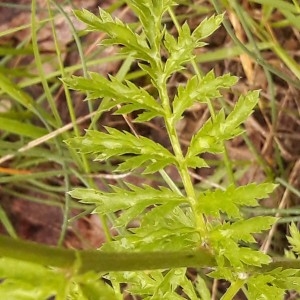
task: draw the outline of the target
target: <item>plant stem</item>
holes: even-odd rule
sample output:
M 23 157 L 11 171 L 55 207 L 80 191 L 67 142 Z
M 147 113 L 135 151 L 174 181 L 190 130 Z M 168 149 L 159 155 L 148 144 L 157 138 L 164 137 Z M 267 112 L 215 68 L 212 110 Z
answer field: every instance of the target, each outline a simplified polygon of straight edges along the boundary
M 207 249 L 201 248 L 191 251 L 157 252 L 104 252 L 96 250 L 74 250 L 55 247 L 38 244 L 34 242 L 20 240 L 0 235 L 0 257 L 7 257 L 29 262 L 50 266 L 62 268 L 72 268 L 77 264 L 79 259 L 80 264 L 78 272 L 83 273 L 89 271 L 104 272 L 164 269 L 184 267 L 216 267 L 216 262 L 214 257 Z M 283 259 L 279 259 L 267 265 L 257 268 L 251 268 L 251 273 L 256 272 L 261 273 L 268 272 L 280 267 L 284 270 L 287 269 L 300 269 L 300 260 L 296 259 Z M 223 300 L 233 299 L 227 295 L 233 295 L 234 291 L 238 291 L 245 282 L 241 280 L 232 284 L 224 296 Z
M 181 177 L 185 190 L 187 197 L 189 201 L 195 217 L 197 229 L 201 236 L 202 240 L 205 240 L 207 235 L 206 224 L 204 216 L 196 211 L 196 205 L 197 201 L 194 188 L 189 173 L 182 151 L 180 143 L 178 136 L 173 119 L 170 104 L 170 102 L 167 90 L 167 80 L 162 72 L 161 76 L 159 78 L 158 82 L 157 87 L 165 113 L 165 123 L 169 138 L 175 155 L 177 159 L 178 165 L 177 167 Z
M 152 270 L 155 269 L 164 269 L 184 267 L 196 267 L 215 266 L 216 263 L 212 254 L 205 249 L 200 248 L 196 251 L 153 252 L 115 252 L 109 253 L 96 250 L 74 250 L 57 247 L 52 247 L 22 240 L 13 239 L 6 236 L 0 236 L 0 256 L 8 257 L 30 262 L 61 268 L 73 268 L 79 264 L 78 269 L 78 273 L 83 273 L 89 271 L 103 272 L 118 271 Z

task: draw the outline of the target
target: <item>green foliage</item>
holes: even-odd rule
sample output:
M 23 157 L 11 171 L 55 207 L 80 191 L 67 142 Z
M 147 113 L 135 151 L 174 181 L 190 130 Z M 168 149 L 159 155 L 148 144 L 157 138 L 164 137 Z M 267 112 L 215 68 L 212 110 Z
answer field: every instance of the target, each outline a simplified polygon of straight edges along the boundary
M 26 262 L 17 261 L 7 258 L 0 258 L 0 277 L 5 281 L 0 284 L 0 292 L 1 296 L 7 299 L 44 299 L 56 293 L 57 287 L 61 288 L 64 281 L 63 274 L 59 274 L 59 272 L 54 272 L 46 268 L 39 265 Z M 35 286 L 40 286 L 44 288 L 37 290 Z
M 125 24 L 101 10 L 99 18 L 85 10 L 76 12 L 77 17 L 88 25 L 88 30 L 100 30 L 107 33 L 107 38 L 104 43 L 121 45 L 123 51 L 141 61 L 139 65 L 150 77 L 159 97 L 157 100 L 145 90 L 130 82 L 121 82 L 111 75 L 108 79 L 94 73 L 90 73 L 90 79 L 75 77 L 64 80 L 70 88 L 85 92 L 89 99 L 104 98 L 100 109 L 104 111 L 115 109 L 116 114 L 138 113 L 137 122 L 148 121 L 155 117 L 163 118 L 174 153 L 147 138 L 111 128 L 105 128 L 106 132 L 87 131 L 84 137 L 77 137 L 67 141 L 70 146 L 84 153 L 91 153 L 95 160 L 102 161 L 109 159 L 121 161 L 115 171 L 120 172 L 142 170 L 146 174 L 163 170 L 167 166 L 172 165 L 176 167 L 183 181 L 184 195 L 165 187 L 155 188 L 147 186 L 139 187 L 129 183 L 125 189 L 113 186 L 111 192 L 79 188 L 74 190 L 69 194 L 82 202 L 96 205 L 94 213 L 108 216 L 112 213 L 120 212 L 115 222 L 115 227 L 124 228 L 134 221 L 139 224 L 119 235 L 102 247 L 102 251 L 147 251 L 181 249 L 195 249 L 206 244 L 215 255 L 218 266 L 210 275 L 216 278 L 223 278 L 234 283 L 243 271 L 249 279 L 244 281 L 249 291 L 249 298 L 257 297 L 257 292 L 253 287 L 260 287 L 262 295 L 271 292 L 277 293 L 276 286 L 271 284 L 276 275 L 247 274 L 249 266 L 259 267 L 272 261 L 269 256 L 246 245 L 256 243 L 253 235 L 269 229 L 276 219 L 269 217 L 256 217 L 244 219 L 240 208 L 244 206 L 258 206 L 258 200 L 266 197 L 277 187 L 270 183 L 254 184 L 238 187 L 231 185 L 224 190 L 219 189 L 200 192 L 194 190 L 188 172 L 188 168 L 209 167 L 206 161 L 198 155 L 205 153 L 222 153 L 224 149 L 224 142 L 237 136 L 243 132 L 240 126 L 252 112 L 258 101 L 259 91 L 253 91 L 240 96 L 232 111 L 226 116 L 223 109 L 212 116 L 192 138 L 186 154 L 183 155 L 174 127 L 179 120 L 184 117 L 184 112 L 197 102 L 210 104 L 212 100 L 222 97 L 222 89 L 229 89 L 237 82 L 237 78 L 228 74 L 216 78 L 213 70 L 202 77 L 195 75 L 184 84 L 179 86 L 173 100 L 169 98 L 167 84 L 169 76 L 184 69 L 186 64 L 192 61 L 194 48 L 205 46 L 204 39 L 211 34 L 221 25 L 223 15 L 213 16 L 204 20 L 192 33 L 186 21 L 178 30 L 178 37 L 173 36 L 162 24 L 162 17 L 173 1 L 164 1 L 154 4 L 154 1 L 127 1 L 139 18 L 142 28 L 138 34 L 134 32 L 133 26 Z M 169 270 L 164 277 L 160 272 L 111 274 L 108 276 L 114 282 L 127 283 L 131 293 L 139 295 L 146 299 L 182 299 L 175 291 L 177 286 L 181 286 L 186 294 L 192 299 L 197 299 L 194 286 L 185 278 L 185 270 Z M 166 54 L 165 62 L 161 58 L 162 50 Z M 224 221 L 224 217 L 235 218 L 230 221 Z M 282 295 L 282 290 L 278 287 L 278 294 Z
M 199 213 L 204 213 L 211 216 L 220 217 L 220 212 L 226 213 L 228 217 L 241 218 L 241 214 L 240 209 L 241 206 L 249 206 L 253 207 L 259 205 L 256 199 L 261 199 L 266 197 L 269 193 L 273 191 L 276 185 L 268 183 L 258 185 L 256 184 L 251 184 L 244 186 L 237 187 L 230 185 L 226 190 L 222 190 L 218 189 L 214 191 L 206 191 L 199 194 L 198 201 L 196 208 Z
M 141 212 L 151 205 L 161 205 L 154 210 L 162 209 L 162 206 L 168 205 L 162 213 L 166 213 L 171 205 L 171 209 L 183 203 L 189 203 L 186 198 L 164 187 L 159 189 L 155 189 L 149 186 L 144 186 L 143 188 L 127 183 L 129 190 L 120 188 L 116 186 L 111 186 L 113 192 L 107 192 L 91 189 L 79 188 L 75 189 L 70 193 L 72 197 L 79 199 L 84 203 L 92 203 L 96 205 L 95 212 L 102 214 L 107 214 L 112 212 L 116 212 L 120 210 L 126 210 L 126 218 L 128 222 Z M 123 215 L 122 219 L 124 219 Z
M 245 95 L 240 97 L 233 111 L 226 117 L 225 116 L 224 110 L 220 110 L 220 112 L 216 115 L 215 119 L 209 119 L 203 126 L 194 136 L 189 147 L 187 154 L 187 159 L 193 157 L 204 152 L 219 153 L 224 151 L 224 141 L 232 138 L 239 135 L 244 131 L 239 127 L 243 122 L 251 113 L 253 108 L 257 104 L 259 93 L 258 95 L 258 91 L 253 91 Z
M 116 114 L 138 113 L 135 122 L 144 122 L 156 118 L 161 118 L 172 147 L 168 149 L 146 137 L 108 127 L 103 128 L 99 131 L 88 130 L 84 136 L 72 138 L 66 141 L 69 146 L 84 154 L 90 154 L 97 163 L 109 160 L 116 166 L 115 172 L 133 172 L 151 174 L 163 173 L 167 166 L 174 166 L 182 179 L 178 186 L 170 179 L 165 181 L 167 186 L 153 187 L 146 185 L 140 186 L 124 182 L 123 187 L 111 186 L 111 191 L 86 188 L 77 188 L 69 192 L 71 196 L 83 203 L 93 205 L 93 212 L 109 219 L 117 230 L 117 234 L 101 247 L 100 251 L 122 256 L 122 252 L 153 253 L 153 259 L 160 252 L 204 249 L 214 255 L 217 264 L 208 276 L 229 281 L 232 287 L 224 294 L 224 299 L 234 296 L 242 286 L 250 299 L 280 299 L 288 288 L 299 289 L 299 277 L 295 271 L 277 269 L 261 274 L 260 269 L 271 262 L 271 258 L 257 249 L 255 235 L 269 229 L 277 219 L 266 216 L 254 217 L 246 219 L 241 210 L 243 206 L 259 206 L 258 200 L 265 198 L 277 187 L 271 183 L 254 183 L 243 186 L 230 185 L 224 189 L 197 191 L 193 185 L 188 168 L 210 167 L 200 155 L 204 153 L 223 153 L 225 142 L 243 133 L 241 126 L 256 106 L 259 98 L 259 91 L 252 91 L 240 96 L 232 111 L 226 115 L 223 108 L 216 112 L 212 110 L 212 101 L 221 97 L 224 89 L 229 90 L 237 82 L 237 78 L 228 74 L 216 77 L 213 70 L 203 76 L 195 75 L 179 86 L 173 99 L 169 95 L 168 83 L 170 77 L 184 69 L 188 63 L 194 63 L 194 49 L 205 46 L 204 39 L 218 29 L 223 19 L 223 15 L 212 16 L 206 19 L 192 32 L 187 22 L 177 28 L 177 37 L 170 33 L 162 19 L 176 2 L 168 0 L 127 0 L 128 4 L 138 17 L 141 28 L 137 33 L 135 24 L 126 24 L 100 8 L 98 16 L 84 10 L 75 12 L 76 16 L 87 25 L 87 30 L 105 32 L 107 36 L 102 45 L 120 45 L 121 50 L 137 60 L 140 67 L 150 78 L 157 97 L 131 81 L 121 81 L 113 76 L 104 77 L 92 72 L 88 78 L 74 77 L 62 79 L 70 89 L 85 92 L 89 101 L 102 98 L 99 112 L 112 111 Z M 20 273 L 4 268 L 5 260 L 1 264 L 1 277 L 5 280 L 0 286 L 6 294 L 18 285 L 24 293 L 17 299 L 32 299 L 32 280 L 46 286 L 41 295 L 35 295 L 37 300 L 57 294 L 58 299 L 122 299 L 121 285 L 126 284 L 126 291 L 143 299 L 209 299 L 208 289 L 200 290 L 204 280 L 198 276 L 196 282 L 192 282 L 188 276 L 185 268 L 172 268 L 165 270 L 130 272 L 125 268 L 124 272 L 111 272 L 99 275 L 91 272 L 79 275 L 75 270 L 60 270 L 20 263 Z M 206 104 L 211 108 L 211 116 L 192 138 L 185 154 L 182 150 L 175 125 L 184 115 L 185 111 L 198 102 Z M 299 232 L 292 225 L 290 241 L 295 252 L 299 253 Z M 101 277 L 109 280 L 113 288 L 101 281 Z M 27 99 L 23 94 L 22 101 Z M 32 105 L 30 100 L 27 105 Z
M 193 288 L 191 281 L 189 281 L 185 275 L 187 270 L 184 268 L 179 269 L 173 269 L 167 272 L 163 273 L 159 271 L 152 271 L 147 274 L 146 272 L 135 272 L 115 273 L 111 273 L 108 278 L 114 282 L 120 282 L 129 283 L 129 289 L 131 293 L 140 295 L 144 299 L 166 299 L 170 300 L 175 299 L 187 299 L 176 292 L 177 288 L 181 287 L 184 293 L 192 300 L 199 299 L 196 292 Z
M 96 99 L 104 97 L 109 97 L 109 101 L 104 101 L 102 102 L 100 111 L 105 111 L 115 107 L 120 104 L 123 104 L 122 108 L 118 109 L 114 114 L 121 114 L 128 113 L 139 110 L 145 111 L 135 120 L 141 122 L 150 120 L 154 117 L 160 116 L 164 116 L 164 112 L 162 108 L 150 94 L 144 89 L 140 88 L 128 81 L 127 80 L 124 84 L 114 77 L 110 76 L 109 80 L 95 73 L 90 73 L 90 79 L 74 76 L 68 79 L 64 79 L 65 82 L 77 90 L 85 90 L 88 94 L 88 99 Z M 102 88 L 98 89 L 100 85 Z
M 204 77 L 200 79 L 196 76 L 192 77 L 186 84 L 185 86 L 180 86 L 178 89 L 178 93 L 175 97 L 173 104 L 173 110 L 174 120 L 176 121 L 180 119 L 185 110 L 193 105 L 195 101 L 202 102 L 207 102 L 207 100 L 216 98 L 221 97 L 220 89 L 229 88 L 237 82 L 237 77 L 232 76 L 228 74 L 221 76 L 216 78 L 213 71 L 211 71 L 204 76 Z
M 296 274 L 300 272 L 297 270 L 283 270 L 282 268 L 278 268 L 272 271 L 262 274 L 258 274 L 253 276 L 249 279 L 247 283 L 248 291 L 248 299 L 252 300 L 259 299 L 272 299 L 279 300 L 284 299 L 285 291 L 288 290 L 299 290 L 300 283 L 300 279 L 298 274 Z
M 30 300 L 44 300 L 54 296 L 56 300 L 75 299 L 89 300 L 92 299 L 110 299 L 114 300 L 121 299 L 110 286 L 99 280 L 99 276 L 92 272 L 88 272 L 82 275 L 76 275 L 75 268 L 72 276 L 72 270 L 66 270 L 52 269 L 38 264 L 2 257 L 0 260 L 0 277 L 3 282 L 0 285 L 0 294 L 3 299 Z
M 122 132 L 112 128 L 106 128 L 108 133 L 93 131 L 88 131 L 85 137 L 74 138 L 67 143 L 74 148 L 79 148 L 84 153 L 91 153 L 96 154 L 95 160 L 103 161 L 108 159 L 111 157 L 116 156 L 120 157 L 125 154 L 137 155 L 130 158 L 128 158 L 118 166 L 117 171 L 131 171 L 145 164 L 149 165 L 143 173 L 153 173 L 169 164 L 176 164 L 176 159 L 168 150 L 159 144 L 152 141 L 144 137 L 137 137 L 126 131 Z
M 191 34 L 190 29 L 187 23 L 184 23 L 182 27 L 179 29 L 177 41 L 171 34 L 166 31 L 164 37 L 164 45 L 169 54 L 169 57 L 164 67 L 165 76 L 169 77 L 173 73 L 182 69 L 184 63 L 189 62 L 193 56 L 193 50 L 196 48 L 205 46 L 206 44 L 203 42 L 201 40 L 213 33 L 220 25 L 222 21 L 222 16 L 221 15 L 217 16 L 213 16 L 207 20 L 206 18 Z

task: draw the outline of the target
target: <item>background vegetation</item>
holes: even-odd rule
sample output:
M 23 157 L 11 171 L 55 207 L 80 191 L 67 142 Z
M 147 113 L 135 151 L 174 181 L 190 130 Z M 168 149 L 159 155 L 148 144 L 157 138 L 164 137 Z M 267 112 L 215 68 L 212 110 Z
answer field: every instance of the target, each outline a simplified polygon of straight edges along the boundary
M 111 234 L 95 214 L 90 216 L 91 206 L 78 203 L 67 192 L 78 186 L 97 186 L 104 190 L 111 184 L 124 187 L 123 180 L 136 184 L 160 185 L 160 179 L 155 176 L 151 177 L 132 172 L 120 175 L 112 173 L 113 166 L 108 163 L 94 163 L 86 154 L 78 154 L 67 146 L 63 141 L 71 137 L 82 135 L 86 128 L 100 129 L 103 125 L 120 129 L 132 129 L 166 146 L 167 139 L 160 123 L 156 120 L 139 125 L 133 124 L 130 115 L 126 118 L 105 113 L 100 115 L 97 110 L 100 102 L 86 102 L 82 94 L 69 90 L 60 79 L 72 75 L 86 75 L 88 71 L 114 75 L 118 78 L 131 80 L 145 88 L 151 84 L 130 56 L 120 53 L 117 47 L 104 48 L 98 45 L 105 37 L 104 33 L 87 32 L 79 21 L 75 19 L 71 9 L 84 7 L 96 12 L 98 5 L 125 21 L 136 22 L 135 17 L 123 1 L 103 1 L 99 3 L 92 1 L 45 1 L 25 1 L 0 3 L 0 49 L 0 132 L 1 136 L 0 145 L 1 198 L 0 215 L 2 233 L 47 244 L 79 249 L 92 249 L 100 246 Z M 226 187 L 232 178 L 240 185 L 268 180 L 278 183 L 279 187 L 270 199 L 265 200 L 262 207 L 245 209 L 245 214 L 249 216 L 267 215 L 281 218 L 269 233 L 258 238 L 262 251 L 282 256 L 287 248 L 288 225 L 293 221 L 297 223 L 299 218 L 299 171 L 300 165 L 299 120 L 299 90 L 300 86 L 299 47 L 300 6 L 296 1 L 181 1 L 174 11 L 178 24 L 188 20 L 190 27 L 195 28 L 205 17 L 226 11 L 224 25 L 207 40 L 208 45 L 196 51 L 196 60 L 203 75 L 213 68 L 218 76 L 228 72 L 241 78 L 234 88 L 238 94 L 249 90 L 261 89 L 261 96 L 258 106 L 245 125 L 246 133 L 228 143 L 225 163 L 216 154 L 206 157 L 214 167 L 209 170 L 199 170 L 191 173 L 196 188 Z M 192 133 L 204 123 L 209 115 L 208 107 L 199 104 L 188 111 L 177 129 L 183 146 L 190 140 Z M 182 82 L 191 76 L 190 68 L 171 78 L 169 85 L 170 94 Z M 227 287 L 226 283 L 215 280 L 210 283 L 211 297 L 217 300 Z M 235 100 L 225 93 L 215 104 L 217 109 L 222 106 L 229 109 Z M 177 173 L 170 167 L 167 172 L 174 182 L 180 182 Z M 170 30 L 176 32 L 171 21 L 166 18 Z M 297 295 L 291 291 L 287 298 L 294 299 Z

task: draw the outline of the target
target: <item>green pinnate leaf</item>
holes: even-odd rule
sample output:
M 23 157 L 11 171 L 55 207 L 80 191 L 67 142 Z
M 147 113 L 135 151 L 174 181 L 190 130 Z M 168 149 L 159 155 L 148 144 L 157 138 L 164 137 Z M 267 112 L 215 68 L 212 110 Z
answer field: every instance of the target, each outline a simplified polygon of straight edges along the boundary
M 164 112 L 161 106 L 147 91 L 142 88 L 140 88 L 128 81 L 124 83 L 120 82 L 117 78 L 111 76 L 107 79 L 96 73 L 90 72 L 90 79 L 86 78 L 73 76 L 69 78 L 64 79 L 64 82 L 71 88 L 75 90 L 83 91 L 88 94 L 88 99 L 96 99 L 106 97 L 112 98 L 111 100 L 102 103 L 100 110 L 106 111 L 122 103 L 123 107 L 117 110 L 114 114 L 124 114 L 139 110 L 145 110 L 149 120 L 160 115 L 163 116 Z
M 140 36 L 131 29 L 129 25 L 125 24 L 117 18 L 113 18 L 110 14 L 99 8 L 99 17 L 90 12 L 84 9 L 82 10 L 76 10 L 75 13 L 78 19 L 88 25 L 88 30 L 105 32 L 109 36 L 106 40 L 101 43 L 106 44 L 116 44 L 125 46 L 127 52 L 131 52 L 135 57 L 149 62 L 153 62 L 153 58 L 151 52 L 145 39 L 141 36 Z
M 230 281 L 234 281 L 236 276 L 234 272 L 228 265 L 240 271 L 237 272 L 245 271 L 247 267 L 245 266 L 253 266 L 260 267 L 271 262 L 271 258 L 267 255 L 259 251 L 246 247 L 240 247 L 239 242 L 256 243 L 253 234 L 261 232 L 270 228 L 272 224 L 276 221 L 276 218 L 270 217 L 262 217 L 258 216 L 247 220 L 242 220 L 230 223 L 225 222 L 222 224 L 215 226 L 210 232 L 210 237 L 209 239 L 211 244 L 217 253 L 218 267 L 216 271 L 211 273 L 210 276 L 217 278 L 224 278 Z
M 222 190 L 218 189 L 214 191 L 209 191 L 200 193 L 198 197 L 198 201 L 196 206 L 199 213 L 204 213 L 211 216 L 220 217 L 220 212 L 226 213 L 230 217 L 237 218 L 241 218 L 240 206 L 257 206 L 258 204 L 257 200 L 265 198 L 275 189 L 276 185 L 268 183 L 262 184 L 249 184 L 245 186 L 235 187 L 233 185 L 229 186 L 226 190 Z
M 161 167 L 171 163 L 175 164 L 177 163 L 175 157 L 165 148 L 159 144 L 145 137 L 137 137 L 128 132 L 106 127 L 107 133 L 97 131 L 89 130 L 84 137 L 80 137 L 72 138 L 67 141 L 68 144 L 75 149 L 79 149 L 83 153 L 90 153 L 96 155 L 95 160 L 103 161 L 112 157 L 119 157 L 126 154 L 136 155 L 136 159 L 129 159 L 120 164 L 117 170 L 126 171 L 136 169 L 145 163 L 149 166 L 154 165 L 151 170 L 150 166 L 147 171 L 149 174 L 152 170 L 154 172 Z
M 115 212 L 121 210 L 127 209 L 139 204 L 143 203 L 145 209 L 151 205 L 158 204 L 163 204 L 168 202 L 168 201 L 179 204 L 186 203 L 188 202 L 186 198 L 175 193 L 167 188 L 163 187 L 159 189 L 155 189 L 149 186 L 138 187 L 127 183 L 129 189 L 123 189 L 115 186 L 111 186 L 113 192 L 104 192 L 99 190 L 82 188 L 77 188 L 70 192 L 70 195 L 74 198 L 79 200 L 84 203 L 90 203 L 96 205 L 95 212 L 102 214 L 107 214 L 111 212 Z
M 237 77 L 226 74 L 219 77 L 215 77 L 214 72 L 210 70 L 200 81 L 196 75 L 190 79 L 189 79 L 185 87 L 181 85 L 178 89 L 178 92 L 174 99 L 173 104 L 173 112 L 175 120 L 179 120 L 186 109 L 190 107 L 196 102 L 207 102 L 207 99 L 212 99 L 217 98 L 221 96 L 220 89 L 227 89 L 234 85 L 237 81 Z
M 209 152 L 214 153 L 223 152 L 224 142 L 225 141 L 237 136 L 244 131 L 239 127 L 253 111 L 253 109 L 256 105 L 258 101 L 259 91 L 254 91 L 240 97 L 233 111 L 225 118 L 224 110 L 220 110 L 220 112 L 216 115 L 215 119 L 209 119 L 197 133 L 193 136 L 186 156 L 187 160 L 189 158 L 205 152 Z
M 137 251 L 159 251 L 157 250 L 173 251 L 174 249 L 189 250 L 197 247 L 201 241 L 200 236 L 196 229 L 192 220 L 188 220 L 188 216 L 185 216 L 180 207 L 174 202 L 171 206 L 170 203 L 166 203 L 156 206 L 150 210 L 147 210 L 141 221 L 140 227 L 132 229 L 133 235 L 122 236 L 113 242 L 115 249 L 131 249 Z M 122 246 L 126 244 L 125 248 Z

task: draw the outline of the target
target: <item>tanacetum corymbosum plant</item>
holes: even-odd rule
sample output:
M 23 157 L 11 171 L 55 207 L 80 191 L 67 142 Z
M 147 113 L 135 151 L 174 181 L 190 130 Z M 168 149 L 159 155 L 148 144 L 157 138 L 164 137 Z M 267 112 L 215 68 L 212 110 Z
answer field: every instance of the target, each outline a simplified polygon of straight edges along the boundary
M 231 285 L 222 299 L 231 299 L 242 287 L 249 299 L 282 299 L 286 287 L 278 286 L 278 280 L 285 282 L 285 278 L 293 274 L 283 274 L 279 270 L 268 273 L 249 271 L 271 262 L 270 257 L 251 246 L 256 243 L 253 234 L 269 229 L 276 219 L 272 217 L 262 216 L 244 219 L 240 208 L 244 206 L 258 206 L 258 200 L 266 197 L 274 190 L 275 185 L 271 183 L 254 183 L 243 186 L 230 185 L 225 189 L 219 189 L 200 191 L 195 190 L 188 169 L 209 167 L 207 162 L 200 156 L 204 153 L 224 153 L 225 141 L 240 135 L 243 131 L 240 126 L 252 112 L 258 101 L 259 91 L 252 91 L 240 96 L 231 112 L 227 115 L 222 107 L 218 112 L 214 110 L 212 102 L 221 96 L 221 90 L 230 89 L 237 81 L 237 77 L 225 74 L 217 78 L 212 70 L 202 77 L 198 72 L 177 88 L 175 98 L 170 96 L 168 85 L 171 76 L 183 70 L 188 63 L 194 64 L 194 49 L 205 46 L 205 39 L 219 27 L 224 15 L 218 15 L 207 18 L 195 29 L 191 31 L 187 22 L 177 26 L 177 37 L 169 33 L 163 21 L 163 17 L 168 11 L 172 17 L 172 6 L 177 3 L 168 0 L 162 1 L 149 0 L 137 1 L 126 1 L 140 21 L 141 28 L 136 34 L 133 24 L 125 24 L 100 8 L 98 17 L 86 10 L 76 11 L 76 16 L 88 26 L 88 30 L 105 32 L 107 36 L 102 45 L 120 45 L 123 52 L 134 58 L 140 67 L 150 79 L 156 93 L 149 93 L 146 89 L 126 80 L 121 81 L 113 76 L 105 77 L 96 73 L 90 73 L 90 78 L 74 77 L 64 80 L 70 88 L 85 92 L 90 100 L 102 98 L 100 111 L 124 115 L 134 112 L 138 115 L 134 121 L 138 123 L 147 122 L 155 118 L 161 118 L 170 141 L 172 151 L 146 137 L 137 135 L 133 132 L 107 127 L 100 131 L 88 130 L 83 137 L 67 140 L 70 146 L 84 153 L 90 153 L 96 161 L 102 162 L 111 159 L 120 159 L 116 172 L 133 172 L 142 170 L 145 175 L 159 172 L 162 176 L 166 167 L 172 165 L 178 170 L 184 189 L 180 189 L 168 180 L 165 185 L 157 188 L 145 185 L 141 186 L 126 183 L 126 188 L 111 186 L 110 192 L 94 189 L 78 188 L 70 192 L 72 197 L 78 199 L 82 202 L 96 205 L 95 213 L 106 216 L 119 212 L 113 226 L 125 229 L 132 220 L 139 220 L 139 226 L 121 233 L 101 247 L 101 251 L 130 251 L 137 252 L 187 250 L 205 248 L 214 255 L 217 265 L 208 275 L 212 277 L 229 281 Z M 192 299 L 198 299 L 197 290 L 186 277 L 186 268 L 158 272 L 111 273 L 105 276 L 115 284 L 128 283 L 127 289 L 134 295 L 139 295 L 148 299 L 178 299 L 182 297 L 175 291 L 178 286 L 183 287 L 183 292 Z M 184 112 L 197 102 L 203 103 L 209 106 L 211 116 L 193 136 L 185 153 L 182 149 L 176 129 L 177 124 L 184 116 Z
M 226 113 L 224 108 L 216 110 L 212 102 L 222 96 L 222 90 L 229 90 L 237 81 L 237 77 L 226 74 L 216 77 L 213 70 L 202 76 L 197 70 L 194 58 L 194 49 L 206 46 L 205 39 L 221 25 L 223 15 L 212 16 L 204 20 L 192 32 L 187 22 L 179 25 L 173 15 L 172 8 L 177 2 L 168 0 L 126 0 L 128 4 L 138 18 L 139 30 L 135 32 L 136 24 L 126 24 L 100 8 L 98 16 L 84 10 L 75 12 L 76 16 L 87 25 L 87 30 L 105 32 L 107 38 L 102 42 L 103 46 L 119 45 L 122 52 L 135 60 L 140 68 L 151 81 L 152 92 L 132 82 L 110 75 L 106 77 L 95 73 L 90 73 L 88 78 L 75 76 L 62 79 L 70 88 L 86 93 L 88 100 L 102 99 L 99 111 L 123 115 L 134 113 L 136 123 L 148 122 L 157 117 L 162 121 L 171 145 L 170 149 L 144 136 L 139 136 L 133 131 L 122 131 L 107 126 L 98 131 L 88 129 L 85 135 L 67 140 L 69 146 L 93 157 L 95 164 L 111 160 L 118 163 L 115 172 L 132 172 L 148 174 L 159 174 L 164 182 L 160 187 L 145 185 L 135 185 L 124 180 L 124 187 L 110 185 L 111 191 L 88 188 L 77 188 L 69 192 L 72 197 L 84 203 L 94 205 L 94 213 L 111 220 L 118 233 L 109 240 L 97 251 L 79 251 L 54 249 L 1 239 L 6 242 L 6 247 L 0 247 L 0 252 L 11 257 L 20 258 L 19 253 L 9 254 L 9 249 L 15 245 L 23 247 L 23 255 L 28 262 L 19 262 L 20 272 L 12 271 L 17 262 L 3 257 L 0 263 L 1 278 L 14 278 L 4 280 L 7 295 L 22 282 L 23 291 L 34 281 L 43 285 L 35 299 L 44 299 L 54 295 L 56 299 L 123 299 L 123 292 L 129 293 L 135 299 L 210 299 L 207 276 L 228 281 L 230 285 L 222 297 L 223 300 L 233 299 L 241 288 L 248 299 L 282 299 L 287 289 L 299 289 L 297 270 L 273 266 L 269 256 L 257 249 L 256 241 L 253 235 L 269 229 L 277 218 L 261 216 L 245 219 L 241 209 L 245 206 L 259 206 L 258 200 L 268 197 L 275 187 L 272 183 L 254 183 L 239 187 L 233 183 L 222 189 L 198 190 L 194 187 L 189 169 L 208 168 L 209 164 L 202 156 L 206 153 L 221 154 L 225 152 L 225 142 L 243 133 L 241 126 L 252 112 L 258 102 L 259 91 L 251 91 L 239 97 L 231 112 Z M 182 149 L 176 127 L 187 111 L 197 102 L 208 106 L 211 116 L 198 131 L 193 134 L 186 151 Z M 195 74 L 184 83 L 179 85 L 173 97 L 168 87 L 171 76 L 182 71 L 189 64 L 195 67 Z M 182 181 L 176 185 L 164 170 L 171 165 L 177 169 Z M 163 18 L 169 13 L 177 29 L 176 37 L 169 32 Z M 299 239 L 296 228 L 292 227 L 290 240 L 295 252 L 299 251 Z M 203 272 L 199 270 L 193 278 L 187 272 L 187 267 L 204 267 L 210 267 Z M 60 268 L 46 268 L 47 263 Z M 23 273 L 32 276 L 25 280 Z

